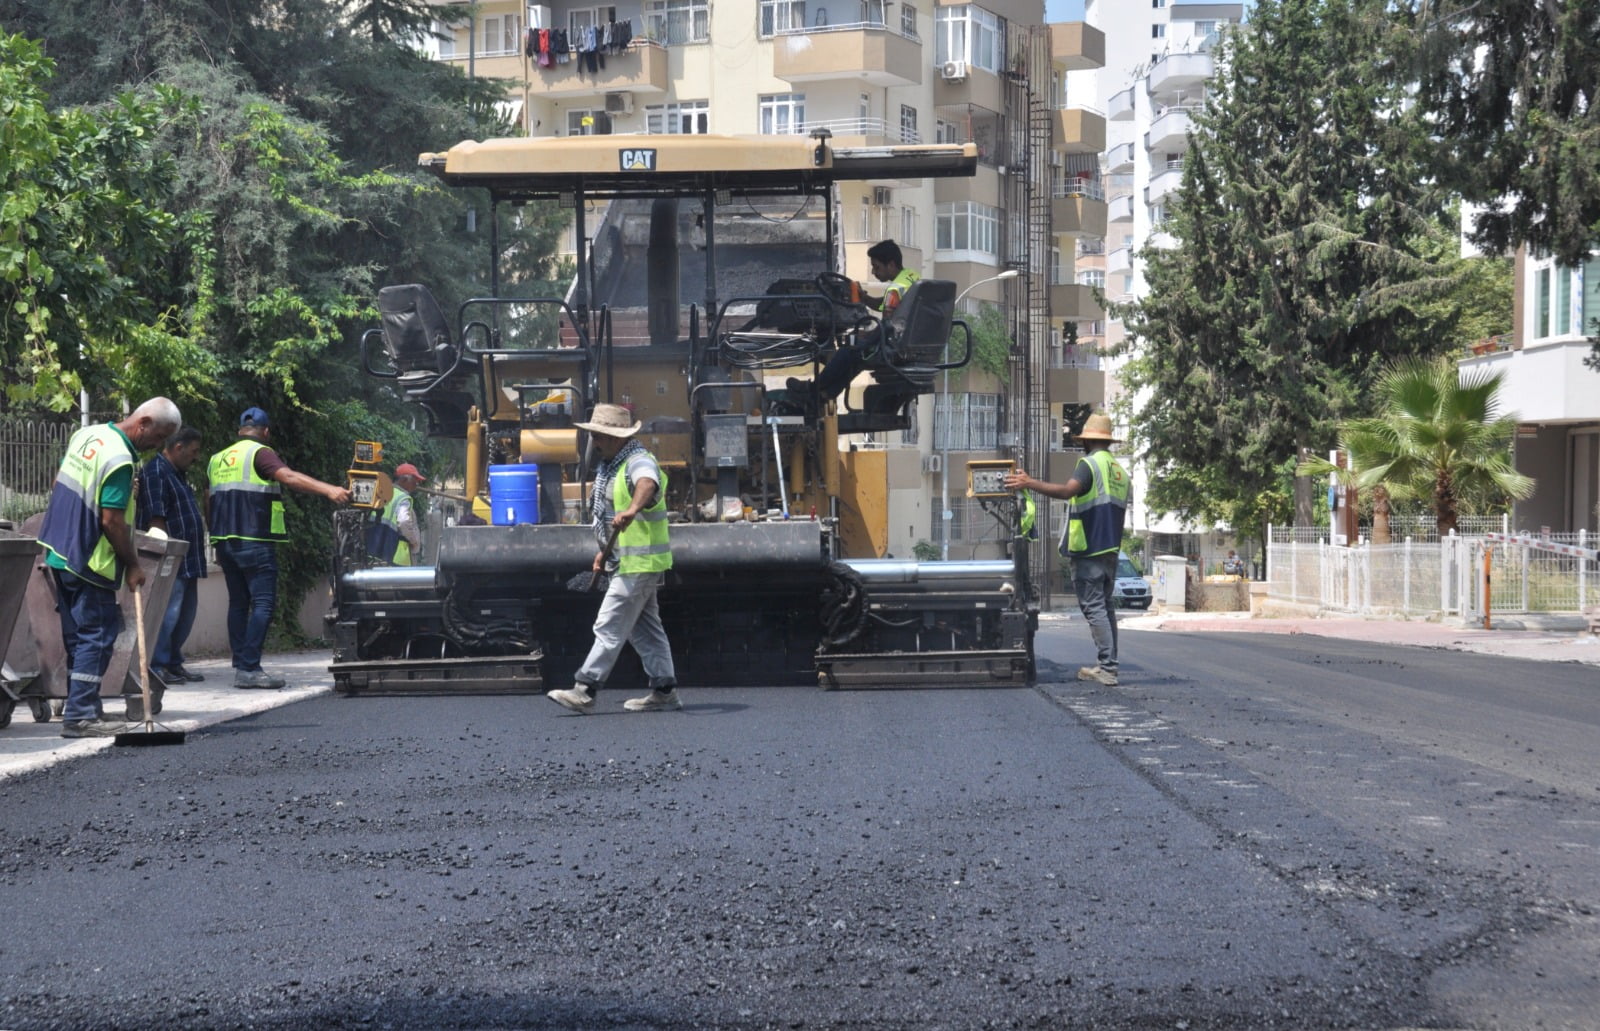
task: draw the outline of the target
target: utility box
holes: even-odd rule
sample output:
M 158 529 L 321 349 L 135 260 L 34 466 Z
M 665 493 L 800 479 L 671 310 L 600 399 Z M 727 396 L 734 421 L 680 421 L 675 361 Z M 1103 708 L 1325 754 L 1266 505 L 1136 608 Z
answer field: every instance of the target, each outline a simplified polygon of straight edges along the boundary
M 1153 583 L 1154 601 L 1159 612 L 1182 612 L 1187 610 L 1187 586 L 1188 562 L 1183 556 L 1161 555 L 1153 559 Z

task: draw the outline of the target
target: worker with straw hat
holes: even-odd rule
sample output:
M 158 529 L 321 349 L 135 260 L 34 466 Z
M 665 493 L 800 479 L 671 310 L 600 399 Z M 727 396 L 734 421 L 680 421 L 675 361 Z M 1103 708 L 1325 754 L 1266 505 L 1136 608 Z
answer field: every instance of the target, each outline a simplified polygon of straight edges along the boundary
M 1126 515 L 1132 496 L 1130 476 L 1111 454 L 1109 446 L 1117 441 L 1109 417 L 1097 413 L 1089 416 L 1077 439 L 1083 443 L 1087 453 L 1079 461 L 1071 478 L 1064 484 L 1047 483 L 1033 478 L 1020 468 L 1005 478 L 1005 487 L 1030 491 L 1070 501 L 1068 520 L 1058 550 L 1072 559 L 1074 588 L 1098 652 L 1098 664 L 1081 668 L 1077 678 L 1114 686 L 1118 683 L 1117 625 L 1112 596 Z

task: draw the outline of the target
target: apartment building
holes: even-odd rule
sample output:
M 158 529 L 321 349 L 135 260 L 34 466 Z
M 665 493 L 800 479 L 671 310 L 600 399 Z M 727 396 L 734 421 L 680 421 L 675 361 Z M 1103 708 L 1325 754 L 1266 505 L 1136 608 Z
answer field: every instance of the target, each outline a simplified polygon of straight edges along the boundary
M 1107 131 L 1103 112 L 1069 102 L 1067 77 L 1103 64 L 1102 31 L 1081 22 L 1046 25 L 1043 0 L 988 0 L 984 4 L 890 0 L 639 0 L 610 4 L 486 0 L 472 5 L 436 0 L 441 40 L 430 44 L 437 59 L 506 83 L 505 113 L 527 134 L 627 133 L 804 134 L 827 128 L 836 146 L 975 141 L 981 155 L 974 179 L 884 180 L 847 184 L 840 189 L 846 274 L 871 284 L 866 248 L 887 237 L 901 244 L 907 267 L 960 284 L 966 313 L 998 305 L 1014 342 L 1011 366 L 1004 379 L 970 368 L 920 405 L 913 431 L 847 439 L 846 445 L 905 450 L 898 501 L 891 502 L 890 552 L 907 558 L 924 541 L 954 558 L 998 556 L 1003 535 L 995 519 L 965 498 L 965 460 L 1003 455 L 1038 460 L 1030 471 L 1059 480 L 1069 475 L 1077 453 L 1062 447 L 1062 405 L 1103 405 L 1105 384 L 1092 338 L 1104 319 L 1091 287 L 1076 275 L 1080 253 L 1099 253 L 1106 226 L 1106 202 L 1099 169 Z M 541 32 L 566 46 L 556 54 L 540 50 Z
M 1594 252 L 1580 265 L 1568 266 L 1520 247 L 1515 257 L 1513 332 L 1507 337 L 1480 342 L 1460 364 L 1463 375 L 1479 370 L 1504 374 L 1501 396 L 1504 409 L 1516 415 L 1515 467 L 1538 482 L 1535 495 L 1514 505 L 1513 520 L 1518 531 L 1600 534 L 1600 371 L 1584 365 L 1591 352 L 1589 335 L 1600 331 L 1600 252 Z

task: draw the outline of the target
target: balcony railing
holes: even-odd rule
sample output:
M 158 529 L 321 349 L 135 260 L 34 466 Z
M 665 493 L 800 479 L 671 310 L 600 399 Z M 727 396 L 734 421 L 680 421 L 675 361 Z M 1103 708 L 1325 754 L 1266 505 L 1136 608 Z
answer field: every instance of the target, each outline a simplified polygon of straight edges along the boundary
M 1053 192 L 1056 198 L 1083 197 L 1101 201 L 1105 201 L 1105 192 L 1103 184 L 1097 177 L 1086 177 L 1066 180 L 1057 184 Z
M 900 124 L 873 118 L 847 118 L 800 122 L 794 130 L 797 135 L 809 135 L 817 129 L 827 129 L 833 137 L 850 136 L 860 136 L 882 138 L 890 143 L 903 144 L 920 144 L 920 135 L 914 131 L 908 133 Z

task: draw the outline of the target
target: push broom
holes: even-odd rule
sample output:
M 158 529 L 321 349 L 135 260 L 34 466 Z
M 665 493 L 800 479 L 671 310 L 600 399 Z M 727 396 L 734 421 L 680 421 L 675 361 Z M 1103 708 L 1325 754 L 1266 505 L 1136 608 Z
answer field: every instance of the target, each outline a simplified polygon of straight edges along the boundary
M 146 747 L 182 744 L 186 738 L 186 732 L 167 729 L 155 729 L 158 725 L 153 722 L 152 700 L 149 685 L 149 671 L 142 592 L 136 588 L 133 592 L 135 607 L 136 633 L 139 664 L 139 677 L 144 717 L 142 729 L 115 734 L 114 742 L 115 746 Z

